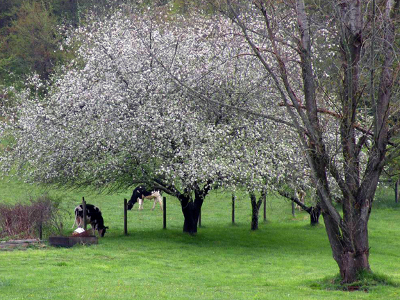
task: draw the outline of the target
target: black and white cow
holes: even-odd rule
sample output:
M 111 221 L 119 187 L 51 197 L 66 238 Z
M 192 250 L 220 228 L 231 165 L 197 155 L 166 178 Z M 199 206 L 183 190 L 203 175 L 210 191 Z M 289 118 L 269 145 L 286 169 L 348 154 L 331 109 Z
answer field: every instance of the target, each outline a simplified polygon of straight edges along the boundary
M 163 210 L 163 201 L 161 196 L 161 192 L 158 190 L 154 190 L 150 192 L 146 190 L 144 186 L 137 186 L 133 191 L 133 193 L 127 205 L 127 210 L 131 210 L 133 206 L 136 202 L 139 202 L 139 208 L 137 209 L 142 210 L 143 208 L 143 203 L 144 199 L 154 199 L 152 210 L 154 210 L 157 201 L 159 202 L 161 210 Z
M 95 206 L 90 204 L 86 204 L 86 209 L 87 223 L 90 223 L 92 228 L 93 234 L 94 235 L 95 234 L 95 230 L 97 230 L 99 234 L 99 236 L 104 237 L 107 228 L 109 227 L 104 226 L 104 221 L 102 215 L 102 214 L 99 208 Z M 75 221 L 72 227 L 73 229 L 76 224 L 79 227 L 83 226 L 83 205 L 81 204 L 76 207 L 74 212 L 75 216 Z

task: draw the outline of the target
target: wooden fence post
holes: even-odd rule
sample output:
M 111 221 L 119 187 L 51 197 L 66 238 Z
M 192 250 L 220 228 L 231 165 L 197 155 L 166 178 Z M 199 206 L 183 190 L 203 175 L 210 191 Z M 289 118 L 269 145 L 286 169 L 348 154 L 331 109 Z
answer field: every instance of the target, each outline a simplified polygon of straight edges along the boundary
M 124 234 L 127 235 L 128 235 L 127 228 L 127 200 L 128 199 L 124 198 Z
M 262 196 L 264 197 L 263 200 L 263 205 L 264 203 L 263 210 L 264 222 L 268 221 L 267 220 L 266 215 L 266 195 Z
M 42 240 L 43 234 L 43 211 L 40 211 L 40 218 L 38 224 L 37 223 L 38 228 L 39 240 Z
M 41 218 L 39 225 L 39 240 L 42 240 L 43 236 L 43 223 Z
M 166 197 L 163 197 L 163 229 L 166 229 Z
M 83 221 L 84 227 L 83 227 L 86 232 L 87 226 L 87 219 L 86 221 L 87 215 L 86 206 L 86 202 L 84 198 L 85 197 L 82 197 L 82 201 L 83 213 Z
M 292 200 L 291 202 L 292 210 L 292 216 L 295 217 L 295 204 Z
M 234 193 L 232 193 L 232 224 L 235 224 L 235 205 L 236 197 Z

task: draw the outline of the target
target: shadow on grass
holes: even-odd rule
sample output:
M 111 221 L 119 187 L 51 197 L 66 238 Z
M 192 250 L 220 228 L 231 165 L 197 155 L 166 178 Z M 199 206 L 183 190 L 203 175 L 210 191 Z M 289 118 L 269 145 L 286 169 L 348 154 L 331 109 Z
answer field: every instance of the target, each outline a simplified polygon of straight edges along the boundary
M 323 226 L 312 226 L 301 223 L 295 227 L 293 224 L 279 223 L 266 223 L 256 231 L 251 231 L 248 226 L 241 225 L 211 226 L 199 228 L 197 234 L 193 236 L 183 233 L 181 229 L 168 229 L 164 230 L 156 229 L 149 229 L 137 231 L 130 231 L 128 236 L 117 236 L 107 237 L 121 244 L 120 238 L 128 246 L 126 247 L 153 242 L 169 244 L 174 243 L 177 247 L 220 248 L 221 250 L 235 248 L 239 248 L 252 249 L 252 251 L 271 251 L 276 250 L 288 252 L 293 252 L 304 253 L 316 251 L 321 252 L 330 250 L 325 231 Z

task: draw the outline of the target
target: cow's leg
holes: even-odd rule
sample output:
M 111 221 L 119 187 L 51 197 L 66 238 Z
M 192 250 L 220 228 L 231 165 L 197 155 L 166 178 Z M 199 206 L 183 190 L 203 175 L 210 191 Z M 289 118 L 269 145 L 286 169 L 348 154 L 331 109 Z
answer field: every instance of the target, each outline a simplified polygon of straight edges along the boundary
M 152 211 L 155 209 L 156 203 L 157 202 L 157 198 L 154 198 L 152 209 Z
M 139 207 L 138 210 L 143 210 L 143 204 L 144 200 L 142 198 L 138 198 Z
M 158 196 L 157 199 L 160 205 L 161 211 L 163 211 L 163 200 L 161 196 Z
M 74 213 L 75 219 L 73 225 L 71 229 L 72 229 L 76 226 L 75 225 L 79 227 L 79 212 L 82 210 L 79 210 L 79 205 L 77 208 L 76 206 Z
M 78 217 L 77 215 L 76 220 L 77 227 L 82 227 L 83 220 L 79 215 Z
M 71 229 L 72 229 L 76 226 L 74 225 L 77 225 L 77 218 L 76 216 L 73 224 L 73 225 Z

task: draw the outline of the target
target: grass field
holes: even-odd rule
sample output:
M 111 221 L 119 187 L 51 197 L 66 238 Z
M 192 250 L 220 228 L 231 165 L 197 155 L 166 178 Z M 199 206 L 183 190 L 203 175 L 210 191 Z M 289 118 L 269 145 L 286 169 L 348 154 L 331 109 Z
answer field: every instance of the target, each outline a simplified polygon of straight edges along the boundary
M 131 192 L 109 195 L 98 195 L 87 191 L 73 192 L 49 191 L 51 195 L 62 199 L 62 207 L 69 211 L 64 220 L 67 235 L 72 232 L 73 217 L 72 212 L 83 196 L 88 202 L 99 206 L 102 210 L 106 225 L 110 227 L 105 238 L 99 240 L 99 244 L 90 246 L 75 246 L 69 249 L 49 247 L 9 251 L 0 251 L 0 299 L 214 299 L 400 299 L 400 286 L 379 285 L 367 291 L 348 292 L 327 290 L 320 287 L 320 283 L 338 273 L 338 268 L 332 257 L 323 225 L 313 228 L 309 227 L 309 219 L 306 213 L 297 213 L 296 218 L 292 218 L 290 203 L 273 195 L 269 196 L 267 204 L 267 223 L 260 219 L 260 229 L 254 233 L 250 229 L 250 200 L 244 195 L 239 195 L 236 207 L 236 225 L 231 225 L 231 195 L 215 192 L 207 197 L 202 210 L 202 226 L 194 237 L 182 233 L 183 218 L 178 200 L 167 197 L 167 230 L 162 230 L 162 212 L 158 209 L 152 212 L 150 202 L 145 202 L 144 210 L 139 212 L 136 206 L 128 215 L 128 236 L 123 236 L 123 197 L 129 198 Z M 370 227 L 370 263 L 373 271 L 385 275 L 395 283 L 400 283 L 400 209 L 392 204 L 387 205 L 386 195 L 381 193 L 371 216 Z M 1 182 L 0 187 L 0 201 L 10 202 L 23 201 L 42 192 L 35 187 L 15 182 Z

